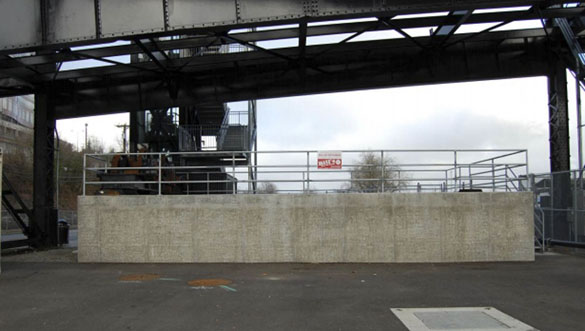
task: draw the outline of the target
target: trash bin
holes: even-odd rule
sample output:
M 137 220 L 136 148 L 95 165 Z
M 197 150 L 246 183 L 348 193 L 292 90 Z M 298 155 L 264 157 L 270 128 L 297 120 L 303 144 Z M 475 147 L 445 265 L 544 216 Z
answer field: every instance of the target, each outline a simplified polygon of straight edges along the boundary
M 62 219 L 58 221 L 58 244 L 61 245 L 67 244 L 69 243 L 68 239 L 69 231 L 69 224 L 64 220 Z

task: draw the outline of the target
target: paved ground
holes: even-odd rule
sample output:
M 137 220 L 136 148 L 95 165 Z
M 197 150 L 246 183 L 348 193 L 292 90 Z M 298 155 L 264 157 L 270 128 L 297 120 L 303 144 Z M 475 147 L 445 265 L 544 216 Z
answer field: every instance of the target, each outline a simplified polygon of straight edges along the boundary
M 541 330 L 585 330 L 585 257 L 555 255 L 538 257 L 536 263 L 518 263 L 439 265 L 355 265 L 265 264 L 247 265 L 237 264 L 137 265 L 22 262 L 23 256 L 4 256 L 0 284 L 0 330 L 319 330 L 406 330 L 389 309 L 396 307 L 457 307 L 492 306 Z M 212 278 L 232 281 L 223 288 L 204 283 L 187 284 L 191 280 Z M 63 249 L 46 255 L 60 255 L 73 262 L 75 254 L 72 249 Z
M 18 230 L 11 230 L 9 231 L 3 231 L 1 236 L 1 240 L 2 242 L 9 241 L 25 239 L 27 238 Z M 64 246 L 68 247 L 77 247 L 78 244 L 77 239 L 77 229 L 73 229 L 69 231 L 69 243 Z

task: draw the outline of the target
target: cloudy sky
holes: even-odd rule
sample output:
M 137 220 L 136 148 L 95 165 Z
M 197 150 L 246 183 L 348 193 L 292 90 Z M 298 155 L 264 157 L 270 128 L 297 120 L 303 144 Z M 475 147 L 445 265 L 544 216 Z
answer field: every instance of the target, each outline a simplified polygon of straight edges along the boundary
M 319 150 L 384 149 L 529 149 L 530 172 L 545 172 L 549 170 L 547 90 L 546 78 L 533 78 L 403 88 L 385 89 L 263 100 L 258 101 L 258 150 Z M 88 133 L 102 141 L 107 146 L 116 146 L 122 131 L 114 126 L 128 122 L 128 114 L 58 121 L 58 127 L 61 137 L 82 147 L 84 139 L 84 124 L 88 122 Z M 570 93 L 571 105 L 570 118 L 573 167 L 577 166 L 576 128 L 574 100 L 574 93 Z M 246 110 L 247 102 L 229 104 L 232 110 Z M 575 84 L 570 78 L 569 90 Z
M 374 90 L 263 100 L 258 101 L 258 150 L 307 150 L 392 149 L 529 149 L 530 172 L 549 172 L 547 85 L 546 77 L 534 78 Z M 87 122 L 89 135 L 97 137 L 107 147 L 119 146 L 121 131 L 114 125 L 128 123 L 128 114 L 116 115 L 58 121 L 58 127 L 61 137 L 82 148 L 84 141 L 84 127 Z M 569 84 L 572 167 L 577 168 L 576 114 L 574 98 L 574 81 L 569 74 Z M 402 38 L 396 32 L 375 32 L 363 34 L 352 42 L 373 39 Z M 507 30 L 540 27 L 540 21 L 515 22 L 497 30 Z M 309 38 L 308 44 L 334 43 L 350 35 Z M 277 48 L 295 46 L 297 39 L 262 43 L 263 48 Z M 66 63 L 62 70 L 99 65 L 94 60 Z M 490 26 L 485 24 L 464 25 L 458 33 L 477 32 Z M 429 28 L 407 30 L 412 36 L 428 35 Z M 232 110 L 246 110 L 247 102 L 229 104 Z M 434 13 L 430 15 L 444 15 L 447 13 Z M 127 62 L 129 58 L 116 58 Z

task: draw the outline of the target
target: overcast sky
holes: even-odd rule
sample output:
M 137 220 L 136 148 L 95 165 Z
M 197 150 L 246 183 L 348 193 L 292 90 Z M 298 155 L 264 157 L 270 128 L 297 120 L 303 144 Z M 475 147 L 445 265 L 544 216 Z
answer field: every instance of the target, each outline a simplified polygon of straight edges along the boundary
M 374 90 L 263 100 L 258 101 L 258 150 L 297 150 L 301 149 L 320 150 L 378 149 L 529 149 L 530 172 L 549 172 L 547 85 L 546 77 L 534 78 Z M 128 123 L 128 114 L 116 115 L 58 121 L 58 128 L 61 137 L 82 148 L 84 141 L 84 126 L 88 122 L 88 133 L 102 141 L 108 148 L 118 145 L 122 131 L 115 125 Z M 572 167 L 577 168 L 577 155 L 575 95 L 574 81 L 569 74 L 569 85 Z M 396 32 L 373 32 L 362 35 L 351 42 L 371 39 L 402 38 Z M 498 29 L 503 30 L 531 28 L 539 28 L 540 21 L 513 22 Z M 67 63 L 63 66 L 62 71 L 98 65 L 97 61 L 87 60 Z M 308 44 L 332 43 L 343 39 L 350 35 L 309 38 Z M 297 39 L 261 43 L 262 47 L 273 48 L 296 46 Z M 477 32 L 490 26 L 485 24 L 464 25 L 457 33 Z M 413 36 L 429 35 L 429 28 L 406 30 Z M 244 110 L 248 106 L 246 102 L 229 104 L 232 110 Z M 117 57 L 118 61 L 129 62 L 129 57 Z M 524 6 L 517 10 L 527 10 Z
M 306 150 L 397 149 L 528 149 L 531 172 L 549 172 L 548 120 L 547 91 L 546 78 L 534 78 L 373 90 L 264 100 L 258 101 L 258 150 Z M 88 134 L 97 137 L 107 146 L 116 146 L 122 131 L 114 126 L 128 122 L 128 114 L 114 115 L 58 121 L 59 135 L 72 143 L 82 146 L 84 142 L 84 124 L 88 123 Z M 570 118 L 573 167 L 577 166 L 576 131 L 574 93 L 570 93 Z M 246 110 L 247 102 L 229 104 L 232 110 Z M 573 82 L 570 78 L 569 90 L 574 92 Z

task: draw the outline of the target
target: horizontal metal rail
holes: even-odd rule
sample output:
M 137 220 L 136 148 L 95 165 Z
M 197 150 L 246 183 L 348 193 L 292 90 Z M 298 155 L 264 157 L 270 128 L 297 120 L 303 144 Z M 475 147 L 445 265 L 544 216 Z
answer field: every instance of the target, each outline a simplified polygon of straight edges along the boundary
M 155 153 L 125 153 L 87 154 L 84 159 L 83 189 L 92 188 L 92 194 L 103 194 L 105 190 L 120 190 L 126 192 L 151 192 L 159 194 L 172 194 L 178 191 L 188 194 L 202 193 L 207 194 L 220 193 L 241 194 L 302 192 L 306 193 L 329 192 L 455 192 L 465 189 L 477 189 L 506 192 L 518 187 L 527 179 L 527 150 L 478 150 L 474 149 L 460 150 L 401 150 L 389 149 L 385 150 L 306 151 L 226 151 Z M 342 154 L 339 167 L 330 168 L 319 166 L 318 156 L 333 153 Z M 128 166 L 120 167 L 106 164 L 115 157 L 142 162 L 143 166 Z M 252 164 L 251 159 L 259 159 L 259 164 Z M 274 190 L 265 190 L 267 185 L 272 185 Z

